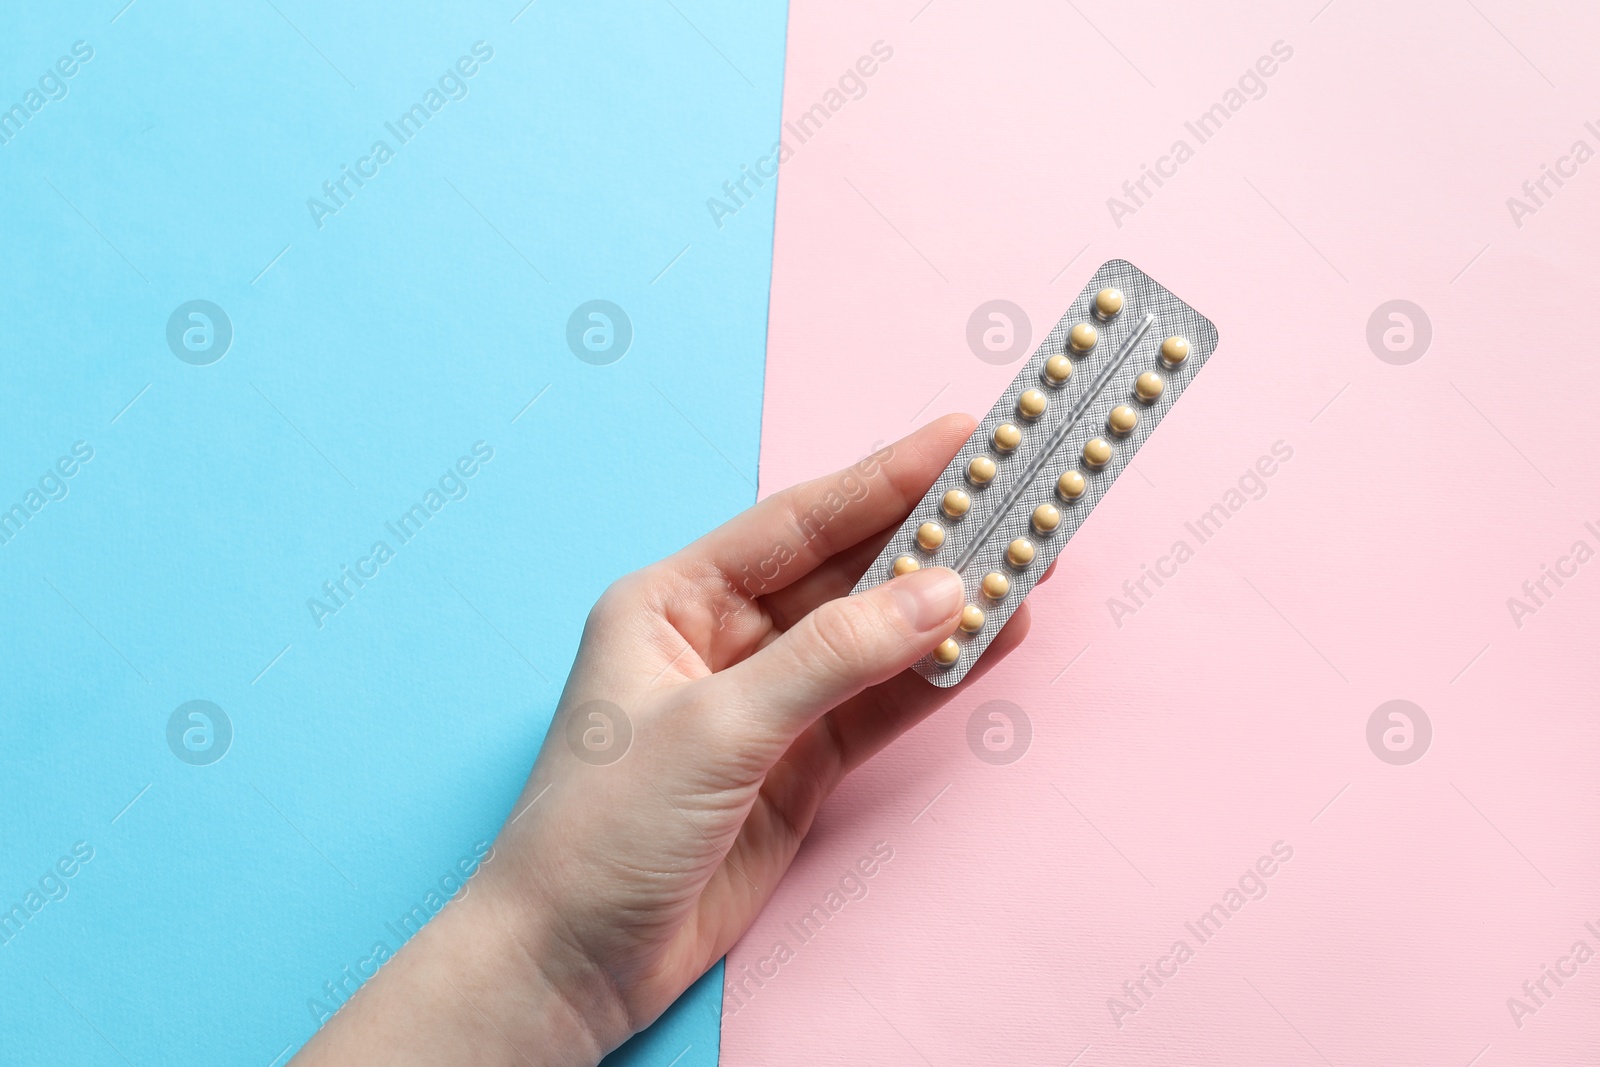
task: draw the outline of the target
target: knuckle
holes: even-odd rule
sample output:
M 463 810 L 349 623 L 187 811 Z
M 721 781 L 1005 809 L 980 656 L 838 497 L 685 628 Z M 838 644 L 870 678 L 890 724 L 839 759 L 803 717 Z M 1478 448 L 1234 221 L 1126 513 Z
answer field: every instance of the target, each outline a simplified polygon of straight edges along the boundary
M 604 590 L 590 609 L 585 626 L 586 632 L 597 633 L 622 621 L 639 602 L 640 572 L 634 572 L 616 579 Z
M 873 628 L 867 607 L 856 598 L 846 598 L 810 615 L 810 640 L 803 643 L 808 653 L 821 668 L 851 671 L 864 662 L 873 643 Z

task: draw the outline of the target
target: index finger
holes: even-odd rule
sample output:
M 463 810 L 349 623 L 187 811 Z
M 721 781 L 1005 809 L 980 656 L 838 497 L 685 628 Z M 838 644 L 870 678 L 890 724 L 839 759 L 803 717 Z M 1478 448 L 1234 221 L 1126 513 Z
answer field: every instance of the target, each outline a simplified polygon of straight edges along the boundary
M 692 565 L 697 571 L 707 563 L 717 568 L 731 585 L 754 597 L 770 594 L 804 577 L 829 558 L 904 518 L 973 432 L 975 421 L 968 415 L 952 414 L 941 418 L 845 469 L 773 494 L 667 559 L 667 565 Z

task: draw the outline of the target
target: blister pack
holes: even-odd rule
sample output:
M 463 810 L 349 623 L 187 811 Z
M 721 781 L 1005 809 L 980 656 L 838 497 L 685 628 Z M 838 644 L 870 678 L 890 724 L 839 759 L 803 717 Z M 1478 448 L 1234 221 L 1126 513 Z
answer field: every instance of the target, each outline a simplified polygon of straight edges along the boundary
M 935 686 L 952 687 L 963 678 L 1172 407 L 1217 346 L 1217 331 L 1211 322 L 1125 260 L 1104 263 L 851 592 L 861 592 L 922 566 L 947 566 L 961 573 L 968 597 L 957 632 L 915 666 Z

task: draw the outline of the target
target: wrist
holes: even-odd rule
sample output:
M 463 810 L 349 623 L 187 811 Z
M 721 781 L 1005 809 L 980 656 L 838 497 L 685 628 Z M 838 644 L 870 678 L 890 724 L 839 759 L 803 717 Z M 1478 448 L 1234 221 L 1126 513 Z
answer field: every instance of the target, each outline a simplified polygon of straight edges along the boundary
M 609 972 L 591 957 L 574 933 L 563 912 L 530 887 L 533 880 L 526 871 L 519 876 L 506 868 L 491 870 L 485 866 L 472 895 L 480 912 L 470 920 L 477 929 L 490 931 L 493 944 L 510 983 L 540 1005 L 543 1033 L 562 1035 L 564 1044 L 592 1058 L 569 1061 L 595 1063 L 625 1041 L 636 1031 L 631 1013 Z
M 513 894 L 502 893 L 480 876 L 465 895 L 452 902 L 368 982 L 301 1051 L 293 1067 L 369 1062 L 401 1065 L 457 1062 L 514 1067 L 592 1067 L 631 1034 L 617 998 L 604 995 L 569 951 L 545 931 L 545 916 Z

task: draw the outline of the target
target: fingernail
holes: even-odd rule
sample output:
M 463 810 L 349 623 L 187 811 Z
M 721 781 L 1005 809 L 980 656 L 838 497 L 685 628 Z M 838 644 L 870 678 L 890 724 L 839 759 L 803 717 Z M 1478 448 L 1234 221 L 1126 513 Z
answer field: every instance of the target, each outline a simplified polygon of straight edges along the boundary
M 897 610 L 911 627 L 919 632 L 945 627 L 964 603 L 965 595 L 962 581 L 955 571 L 942 567 L 928 567 L 898 578 L 888 584 Z

